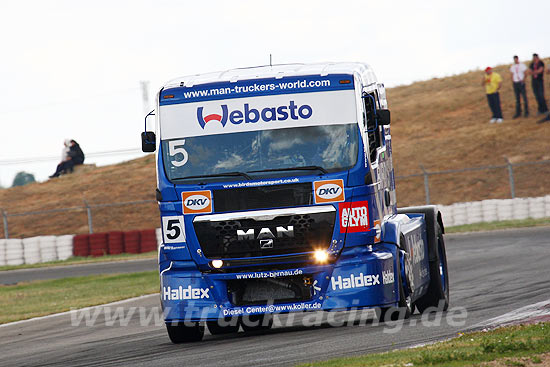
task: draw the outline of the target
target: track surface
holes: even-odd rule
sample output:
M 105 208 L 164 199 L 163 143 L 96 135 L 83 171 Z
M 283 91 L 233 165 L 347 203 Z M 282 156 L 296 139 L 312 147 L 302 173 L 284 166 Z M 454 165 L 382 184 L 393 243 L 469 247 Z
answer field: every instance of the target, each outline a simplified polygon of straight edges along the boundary
M 283 366 L 341 356 L 347 356 L 410 346 L 451 337 L 460 331 L 470 329 L 483 321 L 527 305 L 549 299 L 550 267 L 550 227 L 544 227 L 446 236 L 448 261 L 450 270 L 451 307 L 466 307 L 468 314 L 465 325 L 454 327 L 443 321 L 440 327 L 428 326 L 421 322 L 421 315 L 415 314 L 399 333 L 388 333 L 389 328 L 383 324 L 378 325 L 306 328 L 301 326 L 275 328 L 264 334 L 246 335 L 242 332 L 228 336 L 206 336 L 202 343 L 174 345 L 169 342 L 163 326 L 140 326 L 139 315 L 132 317 L 128 326 L 106 326 L 102 315 L 93 326 L 71 326 L 70 318 L 67 314 L 0 327 L 0 365 L 57 365 L 86 366 L 90 365 L 143 366 L 157 365 L 170 366 Z M 125 303 L 124 307 L 145 306 L 149 309 L 158 305 L 158 296 L 151 296 Z
M 147 259 L 143 260 L 132 260 L 71 265 L 58 266 L 41 268 L 35 268 L 4 271 L 0 271 L 0 283 L 5 285 L 14 284 L 36 280 L 53 279 L 82 276 L 97 274 L 128 273 L 135 272 L 150 271 L 158 269 L 157 265 L 158 263 L 157 259 Z

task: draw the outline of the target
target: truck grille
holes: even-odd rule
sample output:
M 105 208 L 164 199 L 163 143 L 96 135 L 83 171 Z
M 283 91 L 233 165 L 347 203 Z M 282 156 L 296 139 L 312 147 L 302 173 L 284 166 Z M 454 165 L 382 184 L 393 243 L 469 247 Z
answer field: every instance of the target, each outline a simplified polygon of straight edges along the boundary
M 259 209 L 278 207 L 293 207 L 309 205 L 313 204 L 313 192 L 311 183 L 300 183 L 296 184 L 291 184 L 244 188 L 238 188 L 218 190 L 213 190 L 213 201 L 216 212 L 228 212 Z
M 194 228 L 202 250 L 207 258 L 236 258 L 270 256 L 306 252 L 321 248 L 325 249 L 329 247 L 332 238 L 336 212 L 333 206 L 319 206 L 302 208 L 271 210 L 243 213 L 234 213 L 234 215 L 218 214 L 196 217 L 194 223 Z

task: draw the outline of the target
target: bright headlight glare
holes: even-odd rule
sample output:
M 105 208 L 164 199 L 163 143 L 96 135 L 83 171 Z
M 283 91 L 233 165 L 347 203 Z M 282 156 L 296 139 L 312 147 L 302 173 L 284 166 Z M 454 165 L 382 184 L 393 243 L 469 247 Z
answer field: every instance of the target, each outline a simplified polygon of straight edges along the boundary
M 328 253 L 324 250 L 315 250 L 314 255 L 315 260 L 320 263 L 323 263 L 327 261 L 328 259 Z
M 211 263 L 212 267 L 216 268 L 217 269 L 221 268 L 223 265 L 223 261 L 221 260 L 212 260 Z

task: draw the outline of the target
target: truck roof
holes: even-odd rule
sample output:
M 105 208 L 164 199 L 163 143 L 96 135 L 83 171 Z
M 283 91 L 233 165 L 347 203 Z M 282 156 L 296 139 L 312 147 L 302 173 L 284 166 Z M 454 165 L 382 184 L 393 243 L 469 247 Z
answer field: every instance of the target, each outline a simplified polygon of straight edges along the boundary
M 377 79 L 371 67 L 367 63 L 349 62 L 342 62 L 338 63 L 322 63 L 300 64 L 282 64 L 232 69 L 224 71 L 192 75 L 182 77 L 171 80 L 164 85 L 164 88 L 184 87 L 191 87 L 197 85 L 221 82 L 237 82 L 243 80 L 248 80 L 270 78 L 280 78 L 292 76 L 315 75 L 325 76 L 331 74 L 347 74 L 354 75 L 362 80 L 363 85 L 370 85 L 376 83 Z

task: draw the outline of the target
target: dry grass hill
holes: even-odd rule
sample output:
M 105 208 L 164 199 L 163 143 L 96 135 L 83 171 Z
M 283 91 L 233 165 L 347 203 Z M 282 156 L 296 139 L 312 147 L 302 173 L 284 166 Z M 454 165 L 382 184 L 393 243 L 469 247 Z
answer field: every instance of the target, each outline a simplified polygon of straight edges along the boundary
M 536 124 L 535 103 L 529 84 L 528 89 L 531 117 L 512 120 L 515 105 L 508 65 L 495 68 L 505 78 L 501 94 L 504 119 L 503 124 L 488 124 L 490 116 L 484 91 L 480 84 L 482 72 L 476 71 L 445 78 L 438 78 L 388 90 L 389 105 L 392 112 L 392 135 L 395 171 L 398 177 L 419 173 L 421 164 L 429 171 L 435 171 L 504 164 L 506 157 L 515 163 L 550 159 L 550 123 Z M 88 229 L 84 200 L 96 204 L 143 200 L 154 200 L 155 180 L 154 155 L 110 166 L 83 169 L 73 174 L 42 183 L 36 183 L 21 187 L 0 190 L 0 207 L 11 214 L 62 208 L 80 208 L 70 212 L 40 214 L 8 217 L 10 237 L 25 237 L 43 234 L 87 233 Z M 490 198 L 506 198 L 510 196 L 508 173 L 505 169 L 430 176 L 430 188 L 431 202 L 445 204 Z M 93 222 L 94 232 L 122 229 L 140 229 L 158 227 L 159 220 L 155 202 L 150 204 L 93 208 Z M 523 197 L 550 194 L 550 164 L 515 168 L 516 196 Z M 397 178 L 398 205 L 424 204 L 423 177 Z M 2 229 L 0 238 L 5 237 Z

